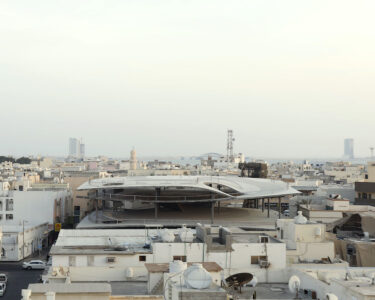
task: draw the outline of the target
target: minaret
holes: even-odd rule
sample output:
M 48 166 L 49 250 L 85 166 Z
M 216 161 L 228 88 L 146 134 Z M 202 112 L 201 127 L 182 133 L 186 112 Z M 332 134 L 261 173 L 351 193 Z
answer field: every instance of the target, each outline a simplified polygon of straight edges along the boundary
M 130 168 L 131 170 L 135 170 L 137 169 L 137 165 L 136 152 L 134 148 L 133 148 L 130 153 Z

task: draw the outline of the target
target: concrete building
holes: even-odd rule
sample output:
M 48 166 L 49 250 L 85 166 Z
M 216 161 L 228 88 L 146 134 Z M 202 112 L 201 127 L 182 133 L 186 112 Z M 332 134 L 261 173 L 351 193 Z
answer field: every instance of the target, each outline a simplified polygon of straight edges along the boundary
M 205 262 L 209 261 L 216 262 L 223 269 L 226 276 L 242 272 L 251 272 L 257 276 L 260 281 L 279 282 L 284 275 L 286 264 L 286 249 L 284 244 L 266 234 L 248 232 L 238 228 L 222 228 L 198 225 L 196 236 L 188 241 L 181 241 L 181 230 L 170 231 L 166 230 L 159 231 L 150 229 L 140 230 L 62 230 L 56 243 L 51 249 L 52 265 L 50 280 L 65 278 L 69 275 L 71 281 L 102 281 L 146 281 L 147 271 L 144 263 L 168 263 L 175 260 L 181 260 L 185 262 Z M 186 234 L 190 235 L 189 229 Z
M 344 267 L 332 268 L 332 266 L 318 265 L 314 268 L 304 269 L 296 269 L 292 270 L 291 274 L 294 280 L 299 282 L 298 286 L 299 286 L 300 295 L 307 293 L 314 294 L 314 299 L 328 299 L 351 300 L 366 300 L 375 299 L 374 268 L 350 268 Z
M 134 148 L 133 148 L 131 152 L 130 153 L 130 170 L 136 170 L 137 168 L 137 163 L 136 152 Z
M 71 195 L 70 191 L 66 189 L 60 190 L 31 190 L 23 191 L 6 190 L 0 191 L 0 225 L 17 225 L 26 220 L 30 224 L 36 225 L 44 223 L 52 224 L 63 222 L 65 217 L 65 205 L 70 201 Z
M 286 244 L 286 260 L 288 264 L 294 264 L 300 262 L 308 263 L 322 261 L 333 261 L 335 257 L 334 243 L 331 241 L 326 239 L 325 234 L 325 225 L 323 224 L 308 222 L 299 211 L 299 215 L 293 219 L 281 219 L 277 220 L 277 237 Z
M 19 225 L 5 225 L 1 226 L 2 230 L 1 261 L 19 261 L 25 258 L 47 246 L 48 240 L 48 235 L 50 228 L 48 223 L 37 225 L 28 225 L 28 223 L 23 222 Z
M 355 182 L 355 191 L 356 193 L 355 204 L 362 205 L 370 205 L 375 206 L 375 162 L 368 162 L 367 169 L 367 173 L 365 179 L 366 180 Z
M 353 159 L 354 157 L 354 139 L 350 138 L 348 138 L 344 140 L 344 157 L 348 159 Z
M 76 138 L 69 138 L 69 157 L 74 158 L 84 158 L 85 154 L 85 145 L 81 142 L 83 141 Z

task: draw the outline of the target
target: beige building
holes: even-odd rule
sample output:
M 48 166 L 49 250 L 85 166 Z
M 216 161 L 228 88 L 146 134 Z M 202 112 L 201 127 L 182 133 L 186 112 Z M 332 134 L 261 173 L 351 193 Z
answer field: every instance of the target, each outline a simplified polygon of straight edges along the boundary
M 375 206 L 375 162 L 368 162 L 367 171 L 367 173 L 364 181 L 359 181 L 355 183 L 355 191 L 356 193 L 355 204 L 364 205 L 370 205 Z
M 72 203 L 70 203 L 69 211 L 69 215 L 73 217 L 73 223 L 75 224 L 77 223 L 90 212 L 94 209 L 93 201 L 83 197 L 88 197 L 88 191 L 78 191 L 77 188 L 84 183 L 90 180 L 90 176 L 85 176 L 81 175 L 79 176 L 75 176 L 65 177 L 64 180 L 67 184 L 68 183 L 72 191 Z

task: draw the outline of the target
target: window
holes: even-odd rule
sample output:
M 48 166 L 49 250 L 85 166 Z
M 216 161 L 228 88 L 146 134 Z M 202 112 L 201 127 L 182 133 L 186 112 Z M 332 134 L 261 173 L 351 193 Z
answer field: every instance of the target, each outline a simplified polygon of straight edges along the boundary
M 0 215 L 0 221 L 4 220 L 3 219 L 3 215 L 1 213 Z
M 116 257 L 107 257 L 107 263 L 115 263 L 116 261 Z
M 260 243 L 268 243 L 269 241 L 269 240 L 268 236 L 260 236 Z
M 146 256 L 142 255 L 139 256 L 139 261 L 141 262 L 145 262 L 146 260 Z
M 13 199 L 6 199 L 6 211 L 13 211 Z
M 76 256 L 69 256 L 69 266 L 76 266 Z
M 3 209 L 3 203 L 4 202 L 0 201 L 0 211 L 4 210 Z
M 13 214 L 6 214 L 6 220 L 13 220 Z
M 259 261 L 267 261 L 267 256 L 251 256 L 251 264 L 255 264 L 258 265 L 259 263 Z
M 87 262 L 88 266 L 94 266 L 94 256 L 88 256 L 87 258 Z
M 363 193 L 362 197 L 363 195 L 363 199 L 367 199 L 367 193 Z
M 175 260 L 179 260 L 183 262 L 186 262 L 186 256 L 173 256 L 173 258 L 174 262 Z

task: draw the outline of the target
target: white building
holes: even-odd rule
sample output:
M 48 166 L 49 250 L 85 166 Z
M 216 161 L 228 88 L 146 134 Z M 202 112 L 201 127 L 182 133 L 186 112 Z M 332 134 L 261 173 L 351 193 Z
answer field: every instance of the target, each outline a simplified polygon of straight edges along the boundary
M 196 235 L 189 240 L 181 239 L 180 230 L 171 231 L 165 230 L 159 232 L 155 230 L 134 229 L 130 230 L 62 230 L 56 243 L 52 248 L 50 254 L 52 258 L 52 267 L 50 279 L 66 278 L 68 273 L 71 281 L 112 281 L 145 280 L 147 273 L 145 263 L 168 263 L 175 260 L 180 260 L 184 262 L 216 262 L 224 271 L 225 276 L 242 272 L 250 272 L 256 275 L 259 280 L 265 282 L 278 282 L 285 277 L 286 257 L 286 249 L 285 244 L 265 234 L 248 232 L 238 228 L 222 228 L 198 225 Z M 189 229 L 187 235 L 191 236 Z
M 26 223 L 22 223 L 19 225 L 5 225 L 1 226 L 2 230 L 1 260 L 6 261 L 19 261 L 37 251 L 42 249 L 43 246 L 47 246 L 47 242 L 49 227 L 47 223 L 35 226 L 31 226 Z
M 288 264 L 292 264 L 300 262 L 304 262 L 309 263 L 317 261 L 333 261 L 335 257 L 334 243 L 332 241 L 326 240 L 325 236 L 326 232 L 324 224 L 308 222 L 306 218 L 302 216 L 301 211 L 295 219 L 281 219 L 277 220 L 278 238 L 286 244 L 286 255 Z
M 53 224 L 63 222 L 65 215 L 65 206 L 71 197 L 71 192 L 66 189 L 64 190 L 51 190 L 35 191 L 31 190 L 23 191 L 16 191 L 8 190 L 0 191 L 0 225 L 17 225 L 26 220 L 30 225 L 36 225 L 44 223 Z

